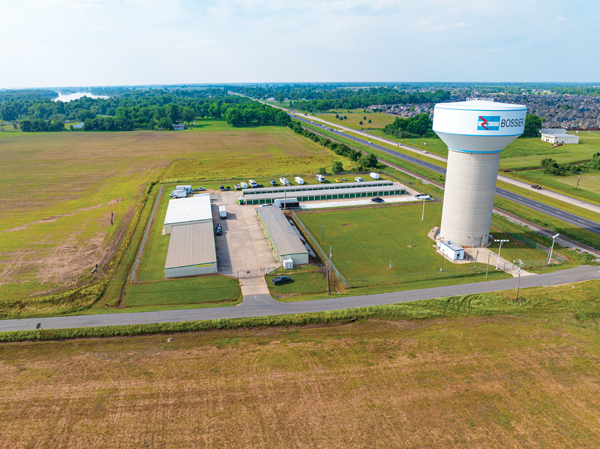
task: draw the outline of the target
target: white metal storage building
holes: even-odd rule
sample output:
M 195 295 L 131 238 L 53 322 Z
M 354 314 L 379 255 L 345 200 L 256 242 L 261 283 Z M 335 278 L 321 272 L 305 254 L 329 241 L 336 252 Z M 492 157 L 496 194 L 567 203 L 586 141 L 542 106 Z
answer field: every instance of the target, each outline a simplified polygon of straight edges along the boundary
M 451 241 L 438 240 L 438 246 L 441 252 L 453 260 L 464 260 L 464 248 L 457 244 Z
M 173 199 L 169 201 L 164 223 L 164 230 L 165 234 L 171 234 L 171 229 L 173 225 L 189 223 L 208 222 L 212 225 L 212 214 L 210 198 L 210 194 L 206 193 L 193 196 L 189 198 Z
M 309 261 L 308 251 L 300 240 L 298 236 L 290 225 L 282 211 L 276 207 L 263 207 L 257 209 L 259 219 L 263 227 L 264 231 L 270 242 L 274 252 L 279 262 L 283 264 L 283 259 L 292 259 L 295 265 L 307 264 Z
M 217 273 L 217 261 L 212 221 L 201 222 L 172 225 L 171 233 L 165 267 L 165 277 L 168 278 Z
M 557 143 L 570 144 L 579 144 L 579 136 L 570 134 L 567 134 L 567 130 L 558 128 L 560 129 L 542 129 L 541 140 L 547 142 L 555 144 Z

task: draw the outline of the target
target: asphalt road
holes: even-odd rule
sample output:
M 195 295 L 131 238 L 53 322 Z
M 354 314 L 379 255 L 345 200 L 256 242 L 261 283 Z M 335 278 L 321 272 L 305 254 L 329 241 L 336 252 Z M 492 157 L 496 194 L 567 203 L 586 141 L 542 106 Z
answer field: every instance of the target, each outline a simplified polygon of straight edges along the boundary
M 496 195 L 550 216 L 559 219 L 576 227 L 581 228 L 600 235 L 600 223 L 590 220 L 549 205 L 509 191 L 501 188 L 496 188 Z M 342 132 L 337 131 L 332 128 L 326 128 L 327 131 L 345 138 L 386 153 L 398 158 L 428 169 L 434 172 L 442 175 L 446 175 L 446 169 L 437 165 L 422 160 L 393 150 L 391 149 Z M 309 120 L 295 116 L 293 117 L 308 124 L 317 125 Z
M 390 293 L 290 303 L 278 303 L 267 294 L 247 296 L 241 305 L 234 307 L 178 310 L 159 312 L 129 313 L 41 318 L 0 321 L 0 331 L 34 330 L 39 322 L 44 329 L 74 328 L 176 322 L 283 315 L 338 310 L 424 300 L 452 296 L 516 289 L 517 279 L 510 279 Z M 600 267 L 580 266 L 575 268 L 549 273 L 521 277 L 521 288 L 567 284 L 600 278 Z

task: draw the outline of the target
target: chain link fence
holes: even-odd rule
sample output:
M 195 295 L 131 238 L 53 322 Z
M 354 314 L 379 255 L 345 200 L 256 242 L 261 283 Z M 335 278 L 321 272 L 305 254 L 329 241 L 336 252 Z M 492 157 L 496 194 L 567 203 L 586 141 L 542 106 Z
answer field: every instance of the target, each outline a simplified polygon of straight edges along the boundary
M 537 249 L 548 254 L 550 253 L 550 248 L 540 244 L 529 238 L 523 235 L 515 233 L 507 228 L 502 222 L 502 221 L 494 217 L 492 219 L 492 227 L 522 243 L 532 248 Z M 566 257 L 554 251 L 553 250 L 552 258 L 556 260 L 557 262 L 562 263 L 566 262 Z M 546 262 L 547 265 L 547 259 Z
M 332 271 L 336 276 L 343 284 L 346 288 L 348 286 L 346 279 L 339 271 L 331 261 L 329 257 L 325 253 L 321 247 L 303 223 L 298 217 L 294 210 L 292 210 L 292 215 L 296 224 L 301 228 L 304 234 L 308 239 L 312 247 L 316 250 L 323 261 L 328 264 Z

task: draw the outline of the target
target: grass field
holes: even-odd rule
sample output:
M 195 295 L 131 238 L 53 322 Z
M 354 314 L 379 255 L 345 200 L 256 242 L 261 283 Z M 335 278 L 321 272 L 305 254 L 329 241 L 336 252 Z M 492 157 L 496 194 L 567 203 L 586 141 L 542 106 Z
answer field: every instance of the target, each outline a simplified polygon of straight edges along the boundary
M 281 268 L 277 269 L 266 277 L 267 284 L 272 297 L 277 299 L 286 298 L 291 298 L 299 296 L 311 295 L 327 292 L 327 282 L 325 276 L 318 266 L 311 265 L 307 265 L 298 267 L 293 270 L 285 270 Z M 273 278 L 280 275 L 284 275 L 292 277 L 292 282 L 276 286 L 271 282 Z
M 422 204 L 391 207 L 357 209 L 297 214 L 299 218 L 307 227 L 313 236 L 321 243 L 322 227 L 324 225 L 324 243 L 320 244 L 327 253 L 331 245 L 335 267 L 348 279 L 362 278 L 376 276 L 391 276 L 400 274 L 439 271 L 443 259 L 436 253 L 433 240 L 427 237 L 428 231 L 434 226 L 438 226 L 441 219 L 442 205 L 437 203 L 425 204 L 425 219 L 421 222 Z M 392 270 L 388 269 L 391 256 Z M 465 267 L 471 265 L 459 265 Z
M 396 310 L 396 317 L 368 319 L 347 325 L 246 329 L 174 335 L 170 344 L 166 335 L 0 345 L 0 434 L 4 446 L 14 448 L 37 447 L 325 447 L 330 448 L 377 447 L 496 448 L 595 447 L 600 439 L 600 374 L 599 319 L 586 317 L 586 310 L 598 317 L 598 280 L 581 284 L 525 290 L 522 306 L 511 301 L 513 293 L 432 300 L 386 307 Z
M 395 121 L 396 116 L 382 113 L 364 112 L 362 110 L 349 113 L 345 110 L 338 113 L 340 115 L 348 118 L 343 120 L 336 119 L 336 113 L 323 113 L 315 114 L 314 116 L 330 122 L 336 124 L 349 128 L 358 130 L 362 130 L 382 128 L 388 124 L 390 124 Z M 372 123 L 368 123 L 370 119 Z
M 196 128 L 182 132 L 64 133 L 0 133 L 0 177 L 3 182 L 0 203 L 0 298 L 13 300 L 64 289 L 75 284 L 80 277 L 116 249 L 114 235 L 126 228 L 142 199 L 145 186 L 151 181 L 171 178 L 186 179 L 226 178 L 245 174 L 256 175 L 255 169 L 260 166 L 263 174 L 315 172 L 322 166 L 329 167 L 337 157 L 327 150 L 286 128 L 270 127 L 236 129 L 222 122 L 203 121 Z M 115 224 L 110 225 L 111 213 Z

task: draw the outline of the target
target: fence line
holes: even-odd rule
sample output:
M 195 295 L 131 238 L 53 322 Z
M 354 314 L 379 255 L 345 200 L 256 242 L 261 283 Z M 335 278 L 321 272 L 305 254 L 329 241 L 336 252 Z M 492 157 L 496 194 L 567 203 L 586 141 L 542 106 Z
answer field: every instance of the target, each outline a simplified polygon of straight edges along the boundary
M 497 219 L 492 218 L 492 226 L 497 229 L 501 232 L 525 244 L 530 247 L 534 248 L 549 254 L 550 248 L 540 244 L 531 239 L 527 237 L 513 232 L 507 229 L 501 221 Z M 566 262 L 566 257 L 553 251 L 553 258 L 562 263 Z
M 414 185 L 416 190 L 420 190 L 425 192 L 427 194 L 432 197 L 435 202 L 443 202 L 443 198 L 439 196 L 429 192 L 427 188 L 423 188 L 424 184 L 422 184 L 418 186 L 415 184 L 411 184 Z M 393 178 L 402 183 L 405 184 L 410 182 L 386 170 L 384 170 L 380 172 L 392 178 Z M 417 179 L 419 178 L 414 178 Z
M 343 284 L 346 288 L 348 286 L 346 279 L 339 271 L 331 261 L 329 257 L 325 253 L 321 247 L 303 223 L 296 214 L 294 210 L 292 210 L 292 215 L 297 225 L 302 229 L 304 234 L 310 241 L 312 245 L 311 245 L 319 254 L 323 261 L 325 261 L 338 278 Z
M 161 199 L 164 188 L 164 184 L 162 184 L 160 190 L 158 194 L 147 226 L 138 252 L 132 272 L 130 280 L 131 283 L 134 283 L 134 281 L 141 258 L 144 250 L 148 235 L 152 226 L 155 217 L 156 211 Z

